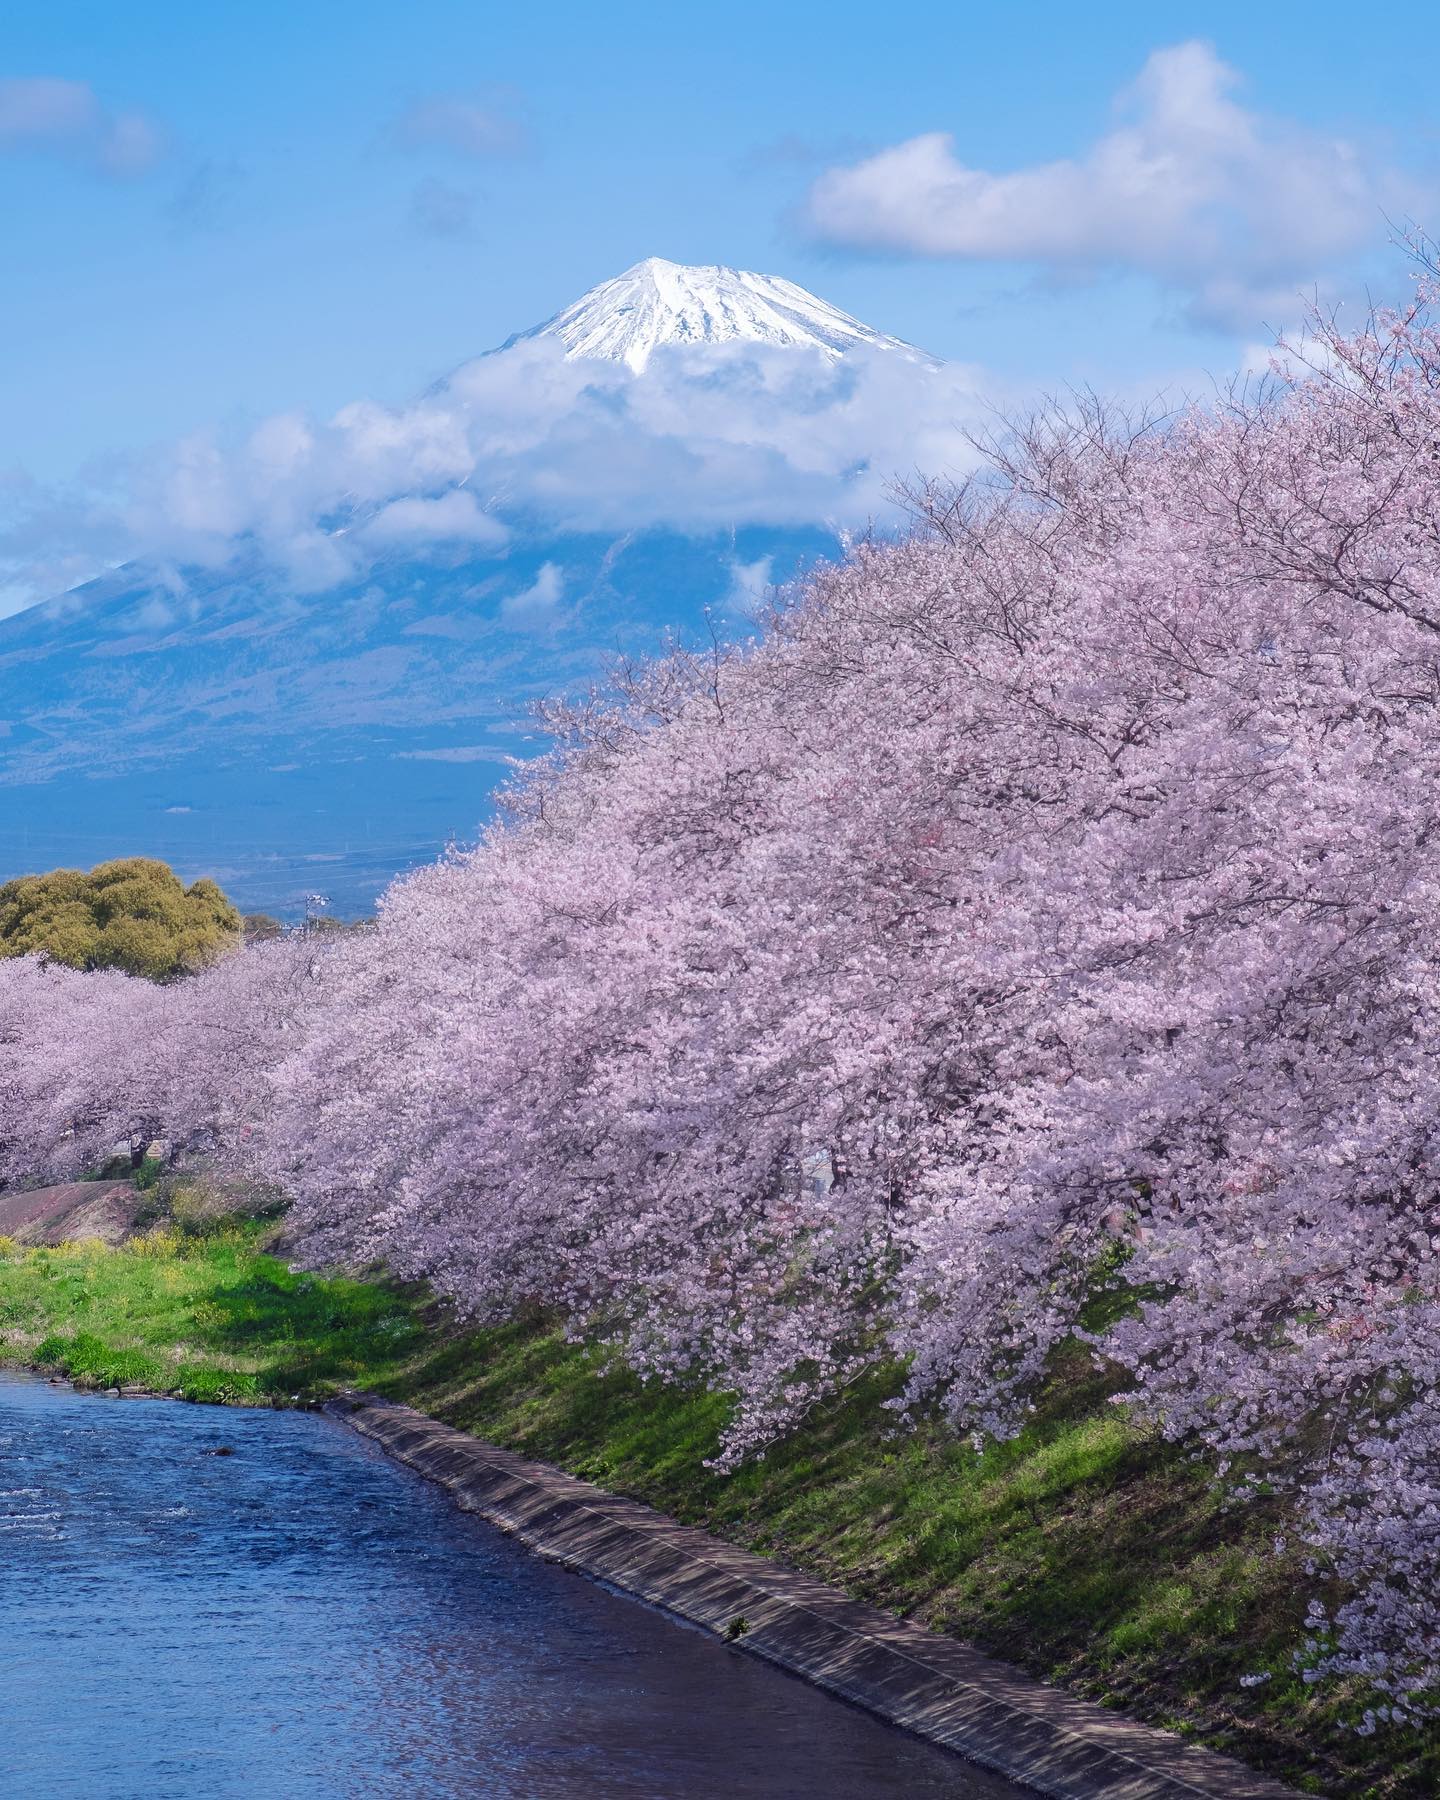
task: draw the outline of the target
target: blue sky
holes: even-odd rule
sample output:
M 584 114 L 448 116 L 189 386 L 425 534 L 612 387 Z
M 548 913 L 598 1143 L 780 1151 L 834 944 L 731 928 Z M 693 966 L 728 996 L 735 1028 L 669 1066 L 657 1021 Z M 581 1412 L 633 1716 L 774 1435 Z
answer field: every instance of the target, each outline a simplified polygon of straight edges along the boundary
M 65 753 L 68 783 L 6 788 L 28 857 L 83 861 L 139 848 L 243 882 L 252 902 L 297 905 L 318 856 L 359 906 L 387 873 L 482 817 L 490 764 L 466 759 L 522 713 L 524 701 L 713 608 L 724 622 L 835 532 L 893 518 L 893 475 L 965 467 L 972 426 L 1075 383 L 1138 401 L 1206 394 L 1294 319 L 1304 288 L 1351 307 L 1406 292 L 1411 275 L 1385 217 L 1440 229 L 1440 135 L 1430 73 L 1440 60 L 1440 16 L 1418 8 L 1369 20 L 1319 4 L 982 8 L 947 4 L 707 7 L 309 0 L 11 2 L 0 38 L 0 617 L 121 564 L 114 601 L 8 620 L 0 762 L 44 746 Z M 468 361 L 650 255 L 776 273 L 946 360 L 942 370 L 887 353 L 832 364 L 794 351 L 661 355 L 644 371 L 563 359 L 553 339 Z M 382 695 L 410 736 L 319 734 L 300 758 L 236 734 L 248 695 L 292 694 L 253 722 L 259 736 L 317 728 L 317 695 L 364 708 L 363 656 L 384 582 L 455 596 L 456 631 L 511 635 L 453 677 L 463 719 L 410 703 L 447 638 L 414 639 L 402 607 L 370 647 L 411 680 Z M 198 674 L 214 618 L 250 631 L 208 687 Z M 174 717 L 192 735 L 168 762 L 158 736 Z M 117 720 L 133 767 L 126 784 L 115 776 Z
M 0 41 L 0 195 L 7 251 L 0 295 L 1 483 L 96 481 L 94 464 L 208 425 L 233 429 L 283 408 L 323 415 L 360 396 L 398 405 L 430 380 L 647 254 L 787 274 L 880 328 L 990 371 L 1009 390 L 1084 381 L 1125 390 L 1228 371 L 1310 281 L 1339 296 L 1401 290 L 1406 267 L 1386 245 L 1385 209 L 1432 223 L 1440 150 L 1429 70 L 1440 51 L 1440 15 L 1406 14 L 1402 43 L 1327 6 L 1030 6 L 1020 30 L 1002 9 L 916 3 L 888 14 L 869 6 L 493 6 L 458 4 L 90 4 L 20 0 Z M 1180 71 L 1182 116 L 1158 148 L 1176 167 L 1141 204 L 1103 192 L 1124 130 L 1162 103 L 1128 91 L 1157 52 L 1189 44 L 1200 59 Z M 1185 183 L 1212 177 L 1194 215 L 1215 237 L 1196 248 Z M 1018 189 L 991 178 L 1031 171 Z

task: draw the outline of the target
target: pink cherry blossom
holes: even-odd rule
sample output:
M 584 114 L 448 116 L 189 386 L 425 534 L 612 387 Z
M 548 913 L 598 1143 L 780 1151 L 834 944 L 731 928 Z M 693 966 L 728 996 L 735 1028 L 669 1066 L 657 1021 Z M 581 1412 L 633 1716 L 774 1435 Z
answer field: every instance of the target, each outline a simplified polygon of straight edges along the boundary
M 1375 1717 L 1406 1716 L 1440 1683 L 1440 447 L 1440 335 L 1420 306 L 1345 338 L 1319 320 L 1311 367 L 1171 420 L 1128 423 L 1095 404 L 1040 419 L 998 446 L 986 481 L 916 493 L 919 528 L 904 544 L 867 543 L 778 603 L 756 640 L 621 671 L 611 691 L 553 715 L 554 753 L 517 773 L 483 842 L 394 884 L 372 933 L 255 947 L 174 988 L 0 962 L 0 1166 L 7 1177 L 75 1164 L 107 1135 L 159 1131 L 285 1187 L 315 1259 L 381 1257 L 482 1319 L 541 1303 L 654 1377 L 696 1376 L 736 1396 L 724 1459 L 751 1455 L 869 1365 L 904 1360 L 907 1408 L 936 1407 L 965 1432 L 1014 1432 L 1053 1353 L 1118 1254 L 1136 1308 L 1093 1341 L 1096 1354 L 1133 1375 L 1133 1407 L 1246 1481 L 1291 1487 L 1319 1571 L 1348 1597 L 1312 1621 L 1311 1670 L 1364 1674 L 1387 1696 Z

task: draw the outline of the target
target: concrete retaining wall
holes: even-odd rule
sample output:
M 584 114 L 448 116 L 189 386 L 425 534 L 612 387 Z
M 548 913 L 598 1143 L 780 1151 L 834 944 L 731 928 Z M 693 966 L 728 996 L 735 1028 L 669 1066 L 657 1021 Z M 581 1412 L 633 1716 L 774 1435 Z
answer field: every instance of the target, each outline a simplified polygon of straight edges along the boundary
M 1034 1680 L 965 1646 L 851 1599 L 836 1590 L 554 1469 L 491 1446 L 400 1405 L 357 1394 L 326 1409 L 453 1494 L 454 1499 L 547 1558 L 601 1580 L 717 1634 L 731 1636 L 743 1621 L 736 1645 L 1053 1800 L 1292 1800 L 1291 1791 L 1228 1760 Z

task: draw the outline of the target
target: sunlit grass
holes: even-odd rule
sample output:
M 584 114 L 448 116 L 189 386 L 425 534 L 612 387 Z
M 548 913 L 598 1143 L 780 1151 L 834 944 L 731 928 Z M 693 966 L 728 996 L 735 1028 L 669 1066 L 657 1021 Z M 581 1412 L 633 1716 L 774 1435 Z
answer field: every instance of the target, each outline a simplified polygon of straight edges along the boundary
M 564 1338 L 545 1318 L 468 1333 L 454 1326 L 424 1290 L 386 1281 L 298 1274 L 261 1248 L 273 1223 L 204 1217 L 162 1224 L 118 1250 L 73 1245 L 45 1251 L 0 1244 L 0 1361 L 47 1365 L 95 1387 L 138 1385 L 192 1399 L 290 1404 L 351 1386 L 374 1389 L 835 1581 L 856 1595 L 987 1647 L 1007 1659 L 1268 1766 L 1305 1791 L 1388 1800 L 1440 1793 L 1440 1748 L 1432 1735 L 1360 1739 L 1340 1729 L 1336 1698 L 1303 1685 L 1291 1664 L 1310 1584 L 1295 1563 L 1269 1553 L 1284 1520 L 1272 1498 L 1233 1508 L 1206 1469 L 1143 1431 L 1108 1399 L 1113 1388 L 1078 1347 L 1059 1357 L 1032 1423 L 1016 1440 L 977 1451 L 937 1420 L 900 1435 L 891 1408 L 899 1372 L 875 1372 L 758 1461 L 726 1476 L 709 1469 L 730 1404 L 720 1393 L 649 1383 Z M 1240 1676 L 1264 1673 L 1268 1683 L 1241 1688 Z
M 142 1386 L 188 1399 L 241 1401 L 311 1399 L 378 1375 L 414 1351 L 422 1329 L 408 1298 L 387 1284 L 307 1277 L 257 1249 L 265 1225 L 242 1221 L 199 1237 L 161 1228 L 112 1251 L 90 1243 L 0 1254 L 0 1358 L 55 1368 L 84 1384 L 102 1387 Z

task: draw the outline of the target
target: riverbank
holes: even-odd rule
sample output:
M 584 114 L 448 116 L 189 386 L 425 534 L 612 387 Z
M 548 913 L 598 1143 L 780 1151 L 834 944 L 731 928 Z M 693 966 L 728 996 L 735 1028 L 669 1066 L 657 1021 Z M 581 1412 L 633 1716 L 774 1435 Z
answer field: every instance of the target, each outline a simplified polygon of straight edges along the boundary
M 936 1744 L 1001 1777 L 1012 1800 L 1022 1792 L 1062 1800 L 1294 1800 L 1294 1791 L 1240 1765 L 1033 1679 L 954 1640 L 852 1599 L 842 1591 L 645 1506 L 493 1445 L 394 1402 L 358 1395 L 333 1403 L 330 1411 L 538 1554 L 660 1608 Z M 971 1777 L 956 1770 L 957 1780 L 969 1793 Z
M 109 1400 L 1 1368 L 0 1603 L 5 1625 L 4 1731 L 0 1731 L 0 1795 L 50 1800 L 116 1796 L 179 1799 L 388 1800 L 413 1793 L 429 1800 L 637 1800 L 715 1800 L 720 1790 L 752 1800 L 1023 1800 L 1008 1784 L 959 1771 L 951 1757 L 696 1631 L 681 1631 L 646 1608 L 570 1575 L 498 1531 L 478 1529 L 453 1500 L 343 1425 L 312 1413 Z
M 1363 1800 L 1410 1800 L 1440 1788 L 1440 1749 L 1431 1733 L 1360 1738 L 1342 1728 L 1350 1697 L 1309 1689 L 1290 1666 L 1308 1586 L 1300 1570 L 1266 1554 L 1284 1520 L 1270 1500 L 1230 1509 L 1203 1469 L 1142 1434 L 1109 1403 L 1107 1388 L 1079 1351 L 1059 1359 L 1034 1421 L 1016 1442 L 976 1452 L 935 1426 L 893 1441 L 888 1434 L 894 1377 L 863 1382 L 762 1460 L 726 1477 L 705 1468 L 726 1414 L 723 1395 L 640 1383 L 537 1319 L 486 1332 L 458 1330 L 423 1291 L 388 1282 L 298 1275 L 263 1250 L 264 1222 L 180 1216 L 121 1247 L 0 1248 L 0 1360 L 54 1369 L 90 1386 L 144 1387 L 190 1399 L 288 1405 L 351 1387 L 369 1389 L 834 1583 L 866 1602 L 975 1644 L 1020 1667 L 1237 1756 L 1303 1790 Z

